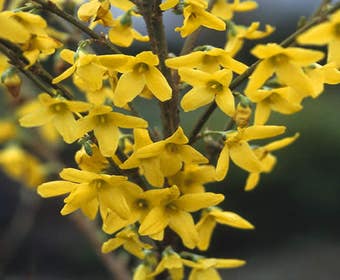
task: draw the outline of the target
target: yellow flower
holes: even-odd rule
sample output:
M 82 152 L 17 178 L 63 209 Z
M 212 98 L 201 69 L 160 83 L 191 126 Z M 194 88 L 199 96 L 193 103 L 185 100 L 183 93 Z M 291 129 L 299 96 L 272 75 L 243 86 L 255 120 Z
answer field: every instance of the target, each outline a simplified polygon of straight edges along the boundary
M 276 29 L 269 25 L 265 25 L 265 31 L 262 31 L 258 30 L 260 23 L 258 22 L 252 22 L 250 26 L 248 27 L 240 25 L 236 25 L 232 23 L 229 23 L 229 25 L 227 41 L 225 48 L 226 51 L 230 53 L 231 56 L 235 56 L 243 46 L 245 38 L 246 39 L 251 40 L 264 38 L 265 37 L 271 34 Z
M 128 219 L 130 215 L 130 210 L 125 197 L 127 190 L 134 187 L 135 185 L 127 180 L 127 177 L 113 175 L 99 174 L 83 170 L 79 170 L 71 168 L 65 168 L 60 173 L 60 177 L 65 181 L 53 181 L 41 184 L 38 188 L 39 195 L 45 198 L 48 197 L 52 197 L 70 193 L 64 200 L 65 204 L 61 212 L 62 215 L 67 215 L 79 209 L 81 209 L 88 218 L 94 219 L 97 213 L 99 206 L 102 217 L 105 218 L 109 211 L 113 211 L 123 219 Z
M 141 259 L 145 258 L 145 252 L 144 254 L 143 249 L 152 249 L 151 245 L 141 241 L 136 231 L 132 228 L 127 228 L 123 230 L 116 234 L 115 238 L 112 238 L 105 242 L 103 244 L 101 249 L 102 253 L 108 253 L 115 250 L 121 246 L 128 252 L 137 257 Z
M 310 66 L 311 67 L 306 67 L 304 70 L 309 78 L 313 80 L 313 91 L 309 94 L 314 98 L 318 97 L 323 91 L 324 93 L 324 84 L 336 84 L 340 83 L 340 72 L 337 68 L 336 63 L 332 62 L 325 65 L 320 65 L 316 63 Z
M 92 154 L 90 157 L 85 150 L 84 145 L 81 149 L 76 152 L 75 156 L 75 160 L 80 169 L 96 173 L 100 173 L 109 167 L 109 163 L 107 159 L 101 154 L 97 145 L 93 144 L 89 146 L 91 147 Z
M 67 78 L 73 74 L 73 80 L 76 86 L 80 88 L 85 91 L 96 91 L 101 89 L 103 81 L 107 76 L 109 70 L 119 66 L 126 63 L 128 56 L 122 55 L 103 55 L 99 56 L 92 54 L 87 54 L 80 51 L 76 53 L 68 49 L 63 49 L 60 54 L 60 57 L 67 62 L 73 65 L 61 74 L 53 79 L 53 84 L 58 83 L 63 80 Z
M 222 279 L 216 269 L 227 268 L 236 268 L 244 265 L 245 261 L 237 259 L 223 259 L 209 258 L 209 259 L 201 257 L 194 261 L 187 260 L 183 259 L 183 263 L 188 266 L 193 268 L 189 276 L 188 280 L 199 280 L 203 279 L 216 280 L 220 280 Z
M 40 108 L 26 115 L 19 119 L 20 125 L 26 127 L 32 127 L 44 125 L 51 122 L 63 138 L 66 143 L 70 143 L 74 142 L 77 138 L 77 124 L 75 119 L 73 113 L 84 112 L 88 110 L 92 106 L 89 104 L 84 102 L 78 101 L 70 101 L 60 98 L 51 98 L 47 93 L 43 93 L 38 96 L 40 103 Z
M 174 7 L 178 4 L 179 4 L 179 0 L 166 0 L 161 4 L 159 5 L 160 9 L 164 11 L 167 10 L 168 10 Z
M 172 91 L 166 80 L 160 71 L 156 67 L 159 62 L 158 57 L 150 51 L 145 51 L 132 58 L 122 67 L 117 67 L 117 71 L 123 73 L 118 82 L 114 94 L 114 102 L 116 106 L 121 107 L 125 106 L 129 102 L 133 100 L 137 95 L 141 93 L 144 87 L 147 86 L 154 96 L 161 101 L 165 101 L 171 98 L 172 94 Z
M 184 21 L 183 22 L 183 26 L 175 28 L 175 31 L 179 31 L 182 37 L 186 37 L 202 26 L 212 29 L 222 31 L 226 29 L 226 25 L 225 22 L 212 14 L 206 11 L 207 3 L 203 0 L 186 0 L 186 5 L 183 10 Z
M 11 41 L 11 42 L 16 43 L 23 43 L 29 40 L 30 36 L 30 35 L 29 31 L 24 28 L 20 22 L 16 21 L 16 19 L 11 17 L 12 14 L 7 12 L 1 12 L 0 15 L 0 38 Z
M 170 187 L 171 193 L 161 201 L 159 206 L 152 208 L 141 224 L 138 232 L 142 235 L 150 235 L 157 234 L 164 231 L 164 229 L 168 226 L 180 236 L 185 246 L 191 249 L 195 247 L 198 241 L 198 234 L 195 228 L 193 219 L 189 212 L 194 212 L 204 208 L 216 205 L 224 199 L 224 196 L 220 194 L 210 193 L 201 193 L 187 194 L 180 196 L 180 192 L 176 186 Z
M 79 7 L 77 14 L 79 19 L 86 22 L 92 20 L 94 24 L 94 26 L 92 23 L 91 27 L 94 27 L 95 24 L 100 22 L 101 23 L 106 26 L 110 26 L 113 22 L 113 19 L 110 8 L 110 1 L 108 0 L 90 0 L 90 1 L 83 4 Z
M 237 214 L 233 212 L 228 211 L 224 211 L 217 207 L 212 207 L 203 212 L 201 218 L 197 224 L 196 223 L 196 228 L 199 234 L 199 241 L 197 247 L 201 250 L 207 250 L 209 246 L 212 234 L 214 229 L 218 223 L 241 229 L 254 229 L 254 226 L 246 220 Z
M 307 66 L 319 60 L 323 57 L 323 53 L 319 51 L 309 50 L 294 47 L 284 48 L 274 43 L 272 43 L 265 45 L 258 45 L 251 51 L 254 55 L 262 60 L 258 65 L 252 75 L 250 76 L 248 84 L 245 90 L 247 94 L 260 88 L 275 72 L 280 82 L 295 89 L 303 94 L 307 94 L 313 91 L 313 83 L 303 71 L 302 67 Z
M 276 157 L 271 154 L 271 152 L 285 147 L 289 145 L 295 141 L 299 136 L 298 132 L 297 134 L 296 134 L 292 137 L 287 137 L 280 140 L 275 141 L 264 146 L 254 148 L 254 152 L 255 154 L 261 162 L 263 168 L 261 172 L 258 172 L 250 173 L 248 177 L 246 182 L 245 189 L 247 191 L 249 191 L 255 188 L 259 181 L 260 177 L 260 173 L 264 172 L 265 173 L 270 173 L 276 163 Z
M 169 184 L 178 186 L 182 194 L 191 193 L 201 193 L 205 191 L 204 184 L 215 181 L 215 168 L 211 165 L 202 165 L 186 164 L 183 171 L 180 171 L 173 176 L 169 177 L 168 180 Z
M 234 12 L 245 12 L 250 11 L 256 9 L 258 5 L 255 1 L 246 1 L 240 2 L 240 0 L 233 0 L 233 3 L 229 3 L 229 0 L 217 0 L 214 5 L 212 9 L 211 13 L 223 19 L 224 20 L 229 20 L 233 18 L 234 14 Z
M 296 100 L 297 98 L 295 97 L 297 93 L 289 87 L 280 87 L 282 88 L 264 89 L 257 90 L 253 92 L 249 92 L 247 95 L 251 101 L 256 103 L 256 107 L 254 123 L 256 125 L 262 125 L 266 123 L 269 118 L 271 111 L 275 111 L 284 114 L 292 114 L 302 109 L 302 107 Z
M 79 119 L 77 123 L 78 127 L 77 135 L 79 139 L 86 133 L 93 130 L 96 138 L 98 142 L 99 149 L 103 156 L 109 157 L 114 155 L 116 150 L 118 146 L 119 138 L 119 127 L 127 128 L 146 127 L 148 126 L 147 122 L 140 118 L 130 116 L 115 112 L 112 112 L 112 108 L 109 106 L 102 105 L 94 108 L 90 110 L 89 114 L 83 118 Z
M 227 174 L 229 167 L 229 156 L 235 164 L 241 168 L 249 172 L 255 173 L 259 173 L 263 168 L 262 164 L 255 154 L 248 143 L 248 141 L 258 139 L 263 139 L 276 136 L 282 134 L 285 130 L 285 126 L 262 126 L 258 125 L 245 128 L 239 128 L 238 131 L 229 133 L 226 135 L 227 139 L 225 141 L 224 146 L 220 154 L 217 162 L 216 171 L 216 179 L 219 181 L 224 179 Z
M 145 134 L 140 137 L 146 140 L 141 148 L 138 147 L 128 160 L 120 168 L 127 169 L 134 168 L 141 165 L 149 181 L 156 186 L 162 186 L 165 177 L 172 176 L 176 174 L 182 167 L 184 163 L 188 164 L 195 163 L 197 164 L 209 162 L 206 158 L 192 147 L 186 144 L 188 140 L 180 126 L 171 137 L 169 137 L 164 140 L 149 144 Z M 154 175 L 150 174 L 154 171 Z
M 133 224 L 138 221 L 141 223 L 152 208 L 160 205 L 160 202 L 170 195 L 171 195 L 171 188 L 156 189 L 145 191 L 136 185 L 127 189 L 126 199 L 130 209 L 130 217 L 128 220 L 120 218 L 115 212 L 109 212 L 103 223 L 103 230 L 107 233 L 111 234 L 124 227 L 128 225 Z
M 143 42 L 148 42 L 150 37 L 141 35 L 139 32 L 134 29 L 131 22 L 123 23 L 122 19 L 121 17 L 116 20 L 113 20 L 112 24 L 109 26 L 111 27 L 108 33 L 109 38 L 111 42 L 119 46 L 124 47 L 129 47 L 133 42 L 133 40 L 135 40 Z
M 182 260 L 180 256 L 170 247 L 167 247 L 162 253 L 162 258 L 160 262 L 158 264 L 156 268 L 152 273 L 147 276 L 152 277 L 153 277 L 158 275 L 162 273 L 163 271 L 168 270 L 169 273 L 172 280 L 182 280 L 184 277 L 184 269 Z
M 172 58 L 166 59 L 166 65 L 171 68 L 177 69 L 186 68 L 196 68 L 205 72 L 214 72 L 218 71 L 222 67 L 230 69 L 234 72 L 238 74 L 242 73 L 247 69 L 246 65 L 232 58 L 228 52 L 224 50 L 219 48 L 208 47 L 203 51 L 195 51 L 183 56 Z
M 340 10 L 331 15 L 329 21 L 321 23 L 311 28 L 304 33 L 298 36 L 297 40 L 299 44 L 323 45 L 328 44 L 328 53 L 327 62 L 334 62 L 339 69 L 340 65 L 340 56 L 339 52 L 340 44 Z
M 199 70 L 194 70 L 187 68 L 179 69 L 179 74 L 182 80 L 189 84 L 193 87 L 190 91 L 185 94 L 181 101 L 181 105 L 185 112 L 194 110 L 212 102 L 215 100 L 217 105 L 225 114 L 229 116 L 233 116 L 235 112 L 235 108 L 234 99 L 233 95 L 229 87 L 232 77 L 232 72 L 226 69 L 220 70 L 213 73 L 206 73 Z
M 0 165 L 4 172 L 9 176 L 20 182 L 24 185 L 32 188 L 42 183 L 45 178 L 45 171 L 42 164 L 40 163 L 39 159 L 28 153 L 18 146 L 9 146 L 0 151 Z
M 133 9 L 134 5 L 131 1 L 127 0 L 110 0 L 111 5 L 115 6 L 116 7 L 125 11 L 127 11 Z

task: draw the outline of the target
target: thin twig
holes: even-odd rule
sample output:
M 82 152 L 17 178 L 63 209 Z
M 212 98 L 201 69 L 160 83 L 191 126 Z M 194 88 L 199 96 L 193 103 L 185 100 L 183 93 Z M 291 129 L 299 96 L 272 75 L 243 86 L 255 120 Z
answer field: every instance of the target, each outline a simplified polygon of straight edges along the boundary
M 329 14 L 331 14 L 340 8 L 340 1 L 335 4 L 329 9 L 325 11 L 318 16 L 310 20 L 304 25 L 280 43 L 281 47 L 287 47 L 294 43 L 297 36 L 298 36 L 313 26 L 325 20 Z M 189 137 L 189 142 L 191 145 L 197 140 L 197 136 L 206 122 L 217 107 L 216 103 L 214 101 L 202 115 L 197 122 Z M 243 73 L 234 79 L 231 83 L 229 88 L 232 90 L 236 89 L 240 85 L 252 74 L 256 67 L 260 62 L 262 60 L 259 60 L 254 63 Z
M 81 30 L 89 36 L 94 39 L 101 43 L 107 47 L 114 53 L 121 53 L 119 49 L 115 46 L 107 39 L 89 28 L 73 16 L 69 14 L 58 8 L 56 4 L 51 1 L 37 0 L 32 0 L 30 1 L 35 2 L 39 4 L 41 8 L 60 17 L 64 19 Z

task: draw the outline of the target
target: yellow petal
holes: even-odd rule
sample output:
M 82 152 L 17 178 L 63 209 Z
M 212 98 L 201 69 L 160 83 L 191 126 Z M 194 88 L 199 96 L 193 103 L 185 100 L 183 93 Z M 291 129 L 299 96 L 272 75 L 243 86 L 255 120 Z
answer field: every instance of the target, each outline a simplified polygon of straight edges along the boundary
M 335 40 L 329 43 L 328 50 L 328 55 L 327 62 L 334 62 L 339 69 L 340 65 L 340 53 L 339 55 L 340 40 L 338 39 Z
M 91 220 L 92 220 L 96 217 L 98 210 L 99 203 L 98 202 L 97 198 L 95 198 L 93 199 L 84 205 L 82 205 L 81 209 L 84 214 Z
M 325 22 L 327 23 L 322 23 L 315 26 L 311 28 L 307 31 L 301 35 L 297 37 L 297 40 L 299 44 L 305 44 L 322 45 L 326 44 L 333 40 L 334 36 L 333 29 L 334 28 L 331 23 Z
M 271 111 L 270 105 L 268 102 L 264 101 L 265 102 L 261 102 L 257 103 L 256 108 L 254 120 L 254 125 L 264 125 L 267 121 L 269 118 Z
M 243 132 L 242 138 L 247 141 L 252 140 L 259 139 L 263 139 L 273 137 L 281 134 L 285 132 L 286 128 L 287 127 L 282 126 L 266 125 L 268 126 L 260 125 L 255 125 L 253 126 L 247 127 Z
M 249 78 L 249 81 L 245 90 L 246 95 L 247 94 L 258 89 L 272 76 L 274 72 L 274 68 L 272 64 L 269 60 L 262 60 L 258 65 L 253 73 Z
M 217 211 L 213 210 L 208 214 L 213 215 L 217 223 L 228 225 L 236 228 L 245 229 L 253 229 L 254 227 L 253 225 L 243 218 L 237 214 L 233 212 L 225 211 Z
M 236 144 L 231 146 L 229 151 L 230 157 L 235 164 L 241 168 L 244 169 L 249 172 L 259 172 L 263 169 L 261 163 L 252 150 L 247 142 L 243 141 L 241 141 Z
M 164 208 L 162 207 L 154 207 L 144 219 L 140 226 L 139 231 L 140 234 L 143 235 L 157 234 L 165 229 L 169 222 L 169 217 L 166 213 Z
M 260 173 L 250 173 L 247 178 L 245 188 L 244 186 L 245 191 L 249 191 L 254 189 L 257 185 L 259 181 L 260 177 Z
M 74 183 L 63 181 L 54 181 L 50 182 L 44 183 L 39 186 L 38 187 L 37 191 L 40 196 L 45 198 L 50 197 L 58 196 L 64 194 L 71 192 L 72 190 L 78 186 L 79 185 Z
M 220 93 L 216 95 L 215 100 L 218 107 L 227 115 L 232 117 L 235 113 L 235 105 L 234 98 L 231 91 L 228 89 L 224 90 L 226 91 Z
M 223 180 L 227 174 L 229 167 L 229 149 L 227 145 L 225 145 L 220 154 L 217 162 L 216 171 L 216 180 L 219 181 Z
M 201 107 L 212 102 L 214 99 L 215 95 L 210 91 L 208 91 L 204 88 L 194 88 L 185 94 L 181 101 L 181 106 L 185 112 L 191 111 Z
M 188 213 L 184 211 L 177 211 L 172 215 L 171 216 L 169 222 L 169 227 L 178 234 L 181 238 L 183 242 L 183 243 L 187 248 L 192 249 L 194 248 L 199 240 L 199 237 L 195 227 L 194 222 L 192 216 Z
M 54 118 L 53 119 L 53 123 L 55 127 L 60 134 L 63 138 L 66 143 L 70 143 L 74 142 L 77 138 L 77 136 L 75 133 L 77 130 L 77 124 L 72 113 L 69 111 L 66 112 L 61 114 L 56 114 Z
M 165 1 L 161 4 L 159 5 L 160 9 L 164 11 L 172 8 L 178 4 L 179 2 L 179 0 L 167 0 Z
M 108 253 L 115 250 L 124 244 L 124 239 L 116 238 L 112 238 L 107 241 L 103 243 L 101 249 L 102 253 Z
M 206 208 L 217 205 L 218 204 L 222 201 L 224 200 L 224 196 L 222 194 L 218 194 L 206 192 L 204 193 L 203 193 L 186 194 L 180 197 L 180 198 L 173 202 L 178 208 L 187 212 L 195 212 L 201 209 Z
M 167 81 L 160 71 L 155 67 L 150 66 L 148 70 L 149 71 L 144 72 L 146 85 L 151 92 L 155 95 L 155 97 L 161 101 L 165 101 L 170 99 L 172 95 L 172 90 Z
M 94 134 L 98 142 L 99 149 L 103 156 L 109 157 L 114 155 L 116 150 L 118 146 L 119 136 L 119 130 L 117 127 L 113 126 L 104 125 L 100 125 L 94 128 Z
M 274 151 L 285 147 L 289 145 L 295 141 L 299 136 L 299 133 L 296 133 L 295 135 L 291 137 L 287 137 L 280 140 L 278 140 L 264 146 L 263 147 L 265 150 L 270 151 Z
M 47 109 L 45 108 L 40 108 L 40 109 L 31 113 L 26 115 L 19 119 L 20 125 L 24 127 L 29 127 L 40 126 L 50 122 L 53 117 L 53 115 L 48 113 Z
M 216 222 L 214 218 L 209 215 L 204 216 L 206 217 L 202 217 L 202 219 L 196 224 L 196 228 L 199 234 L 199 241 L 197 244 L 198 249 L 204 251 L 208 249 L 213 232 L 214 229 L 216 225 Z
M 113 113 L 110 113 L 110 118 L 112 117 L 113 122 L 116 126 L 126 128 L 147 128 L 148 126 L 148 124 L 144 119 L 136 117 L 130 116 L 115 112 L 111 112 Z

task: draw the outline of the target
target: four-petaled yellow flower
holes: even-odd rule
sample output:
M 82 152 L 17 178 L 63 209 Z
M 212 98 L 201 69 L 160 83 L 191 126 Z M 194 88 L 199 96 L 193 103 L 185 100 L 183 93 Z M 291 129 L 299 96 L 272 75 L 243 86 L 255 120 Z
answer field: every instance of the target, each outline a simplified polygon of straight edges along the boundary
M 323 45 L 328 44 L 328 59 L 327 57 L 328 62 L 334 62 L 339 69 L 340 65 L 340 55 L 339 51 L 340 45 L 340 10 L 331 15 L 329 21 L 321 23 L 311 28 L 304 33 L 298 36 L 297 40 L 299 44 Z
M 129 102 L 142 92 L 145 86 L 150 90 L 155 97 L 161 101 L 165 101 L 171 98 L 172 94 L 172 90 L 167 81 L 160 71 L 155 67 L 158 65 L 159 61 L 158 57 L 150 51 L 145 51 L 140 53 L 135 57 L 131 57 L 126 64 L 119 67 L 117 67 L 117 71 L 123 73 L 119 79 L 115 90 L 113 99 L 116 106 L 123 107 Z
M 191 111 L 210 103 L 215 100 L 217 105 L 225 114 L 229 116 L 233 116 L 235 112 L 235 104 L 233 95 L 229 87 L 232 78 L 232 74 L 231 70 L 225 69 L 217 71 L 213 73 L 206 73 L 199 70 L 194 70 L 187 68 L 182 68 L 178 70 L 181 80 L 186 82 L 194 87 L 190 91 L 185 94 L 181 101 L 181 105 L 184 111 Z
M 130 210 L 125 197 L 128 189 L 135 186 L 135 184 L 128 181 L 127 177 L 121 176 L 103 174 L 99 174 L 87 171 L 70 168 L 65 168 L 60 173 L 60 177 L 65 181 L 53 181 L 41 184 L 38 188 L 38 192 L 43 198 L 62 195 L 70 193 L 64 200 L 65 204 L 61 212 L 62 215 L 67 215 L 79 209 L 81 209 L 85 215 L 91 219 L 94 219 L 98 211 L 99 206 L 101 216 L 105 221 L 105 218 L 110 211 L 114 211 L 117 215 L 123 219 L 128 219 L 130 215 Z
M 229 69 L 238 74 L 242 73 L 247 69 L 246 65 L 236 60 L 231 57 L 230 53 L 220 48 L 206 47 L 205 51 L 194 51 L 189 54 L 173 58 L 166 59 L 166 65 L 171 68 L 177 69 L 186 68 L 196 68 L 205 72 L 214 72 L 219 70 L 223 67 Z
M 118 233 L 117 233 L 115 237 L 110 239 L 103 243 L 101 250 L 104 253 L 108 253 L 115 250 L 120 247 L 123 246 L 123 247 L 126 251 L 139 258 L 142 259 L 144 258 L 145 254 L 143 250 L 146 249 L 152 249 L 153 247 L 149 244 L 141 241 L 136 230 L 130 227 L 123 230 Z
M 119 127 L 126 128 L 144 128 L 148 126 L 147 122 L 141 118 L 130 116 L 115 112 L 112 112 L 112 108 L 110 106 L 102 105 L 94 108 L 90 110 L 89 114 L 83 118 L 79 119 L 77 123 L 77 133 L 78 138 L 82 137 L 86 133 L 93 130 L 96 138 L 98 142 L 99 149 L 103 156 L 110 157 L 114 155 L 116 150 L 118 146 L 119 138 Z
M 110 1 L 108 0 L 90 0 L 90 1 L 82 4 L 79 8 L 77 14 L 79 19 L 86 22 L 91 20 L 91 28 L 93 28 L 97 23 L 101 23 L 105 26 L 110 26 L 113 22 L 113 17 L 110 8 Z
M 71 143 L 75 141 L 78 137 L 77 132 L 77 123 L 74 116 L 74 113 L 84 112 L 89 110 L 91 108 L 91 104 L 79 101 L 71 101 L 61 98 L 51 98 L 47 93 L 43 93 L 39 95 L 40 107 L 36 110 L 22 117 L 19 121 L 21 126 L 28 127 L 42 126 L 51 122 L 63 138 L 66 143 Z
M 144 219 L 139 229 L 139 233 L 142 235 L 152 235 L 161 233 L 168 226 L 180 236 L 185 246 L 191 249 L 195 247 L 199 239 L 197 231 L 196 231 L 193 218 L 189 212 L 195 212 L 201 209 L 216 205 L 224 199 L 224 196 L 220 194 L 210 193 L 202 193 L 186 194 L 181 196 L 177 186 L 170 187 L 171 193 L 160 201 L 160 205 L 153 208 Z
M 226 26 L 225 22 L 214 15 L 206 11 L 208 5 L 205 0 L 186 0 L 186 5 L 183 10 L 183 14 L 184 18 L 183 25 L 174 29 L 177 31 L 179 31 L 182 37 L 186 37 L 202 26 L 220 31 L 226 30 Z
M 275 73 L 281 83 L 290 86 L 301 93 L 306 94 L 313 92 L 313 83 L 304 72 L 302 68 L 303 66 L 307 66 L 323 58 L 323 53 L 319 51 L 302 49 L 294 47 L 284 48 L 279 45 L 274 43 L 272 43 L 265 45 L 257 45 L 252 51 L 251 53 L 262 60 L 255 69 L 254 73 L 250 76 L 248 84 L 244 92 L 248 93 L 257 90 Z
M 262 171 L 263 167 L 260 161 L 253 151 L 247 141 L 258 139 L 263 139 L 276 136 L 282 134 L 285 130 L 285 126 L 263 126 L 259 125 L 245 128 L 238 128 L 238 131 L 232 132 L 226 134 L 226 138 L 223 149 L 220 154 L 217 162 L 216 171 L 216 179 L 220 181 L 224 179 L 227 174 L 229 167 L 229 156 L 235 164 L 246 171 L 254 173 L 258 173 Z

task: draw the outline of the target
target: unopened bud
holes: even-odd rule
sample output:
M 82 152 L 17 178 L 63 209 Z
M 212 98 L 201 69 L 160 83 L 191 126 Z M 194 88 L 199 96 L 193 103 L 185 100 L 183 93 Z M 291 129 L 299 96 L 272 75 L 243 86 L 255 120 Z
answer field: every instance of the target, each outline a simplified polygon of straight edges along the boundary
M 245 106 L 241 103 L 240 102 L 237 106 L 235 114 L 233 118 L 237 126 L 242 128 L 248 126 L 252 111 L 250 107 L 249 106 Z

